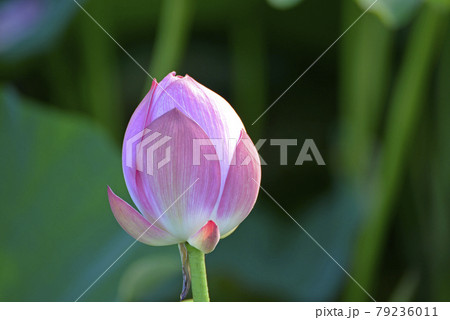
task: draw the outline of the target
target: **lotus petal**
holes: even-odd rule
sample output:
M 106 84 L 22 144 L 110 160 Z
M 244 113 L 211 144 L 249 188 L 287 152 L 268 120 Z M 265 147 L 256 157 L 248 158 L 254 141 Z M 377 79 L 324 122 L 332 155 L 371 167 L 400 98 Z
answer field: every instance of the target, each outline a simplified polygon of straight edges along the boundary
M 177 109 L 173 109 L 154 121 L 146 128 L 150 135 L 135 146 L 132 168 L 124 167 L 124 171 L 132 171 L 126 174 L 127 185 L 135 186 L 136 197 L 148 216 L 155 218 L 154 213 L 160 214 L 166 212 L 157 222 L 158 226 L 166 230 L 181 240 L 185 240 L 200 229 L 210 218 L 217 200 L 221 184 L 220 167 L 218 161 L 209 161 L 203 157 L 198 157 L 198 164 L 194 163 L 194 144 L 197 139 L 208 140 L 207 135 L 197 124 L 182 113 Z M 201 151 L 215 155 L 215 148 L 211 145 L 206 145 Z M 158 135 L 157 140 L 146 141 L 154 134 Z M 157 142 L 165 140 L 162 145 Z
M 215 248 L 220 238 L 220 233 L 218 228 L 214 221 L 210 220 L 196 233 L 188 239 L 189 244 L 203 252 L 208 253 L 212 252 Z
M 152 224 L 148 221 L 126 202 L 119 197 L 108 187 L 108 195 L 111 208 L 116 219 L 123 229 L 130 235 L 137 240 L 148 245 L 161 246 L 175 244 L 178 242 L 172 235 Z
M 221 174 L 223 178 L 228 174 L 229 163 L 239 139 L 241 130 L 245 130 L 241 120 L 235 111 L 226 100 L 216 93 L 202 85 L 187 75 L 184 77 L 175 76 L 174 72 L 165 77 L 163 81 L 167 84 L 164 91 L 155 98 L 152 103 L 156 106 L 150 110 L 150 122 L 174 108 L 178 109 L 197 123 L 216 146 L 216 151 L 221 163 Z M 224 179 L 220 188 L 223 189 Z
M 241 131 L 242 135 L 237 145 L 232 163 L 229 170 L 222 195 L 219 204 L 215 220 L 219 227 L 221 235 L 226 235 L 235 228 L 248 216 L 256 201 L 259 190 L 261 175 L 261 169 L 259 155 L 254 145 L 245 131 Z

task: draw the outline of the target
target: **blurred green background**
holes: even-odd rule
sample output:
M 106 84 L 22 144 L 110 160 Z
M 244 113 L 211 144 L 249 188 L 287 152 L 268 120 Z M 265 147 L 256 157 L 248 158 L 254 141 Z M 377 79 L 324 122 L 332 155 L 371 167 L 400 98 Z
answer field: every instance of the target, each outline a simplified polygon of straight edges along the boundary
M 158 81 L 171 71 L 189 75 L 226 98 L 241 116 L 252 139 L 298 139 L 298 145 L 288 148 L 288 165 L 279 165 L 280 149 L 267 141 L 259 151 L 268 165 L 263 167 L 263 187 L 378 301 L 450 300 L 450 37 L 449 0 L 379 0 L 255 125 L 251 124 L 296 79 L 372 4 L 372 0 L 257 0 L 241 1 L 171 0 L 159 1 L 137 0 L 82 0 L 78 2 Z M 129 117 L 149 88 L 150 78 L 71 0 L 1 0 L 0 5 L 0 301 L 74 301 L 135 241 L 120 228 L 110 211 L 106 193 L 107 184 L 129 201 L 121 170 L 121 142 Z M 231 237 L 221 241 L 214 252 L 206 256 L 212 301 L 366 301 L 370 298 L 262 191 L 254 210 Z M 149 247 L 137 242 L 79 301 L 176 301 L 181 290 L 181 268 L 177 247 Z M 313 138 L 327 165 L 308 162 L 301 166 L 294 165 L 304 140 Z

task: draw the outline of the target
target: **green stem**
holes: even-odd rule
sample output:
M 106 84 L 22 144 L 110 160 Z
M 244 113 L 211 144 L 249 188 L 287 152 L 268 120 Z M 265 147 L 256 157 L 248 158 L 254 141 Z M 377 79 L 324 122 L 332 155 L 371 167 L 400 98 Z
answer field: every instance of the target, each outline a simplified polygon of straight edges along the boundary
M 190 268 L 191 278 L 191 283 L 193 298 L 193 302 L 209 302 L 209 294 L 208 290 L 206 270 L 205 261 L 205 257 L 204 253 L 186 243 L 186 247 L 188 252 L 188 256 Z
M 76 80 L 74 76 L 76 69 L 73 65 L 67 63 L 67 50 L 64 45 L 58 44 L 48 53 L 46 64 L 47 66 L 46 71 L 46 75 L 49 79 L 51 99 L 51 103 L 63 109 L 75 110 L 79 110 L 82 104 L 80 100 L 79 88 L 76 84 Z
M 81 55 L 82 59 L 81 68 L 82 98 L 83 96 L 82 106 L 97 121 L 106 128 L 119 142 L 121 139 L 121 131 L 116 129 L 122 126 L 121 120 L 120 91 L 119 79 L 117 67 L 116 44 L 113 42 L 89 19 L 80 15 L 83 20 L 79 25 Z M 105 1 L 90 1 L 87 10 L 102 12 L 104 8 Z M 101 24 L 109 31 L 113 23 L 113 18 L 107 14 L 102 14 Z
M 436 87 L 436 100 L 437 108 L 435 124 L 436 130 L 436 143 L 434 147 L 434 157 L 431 170 L 432 182 L 432 201 L 431 212 L 426 212 L 426 219 L 430 221 L 427 226 L 429 243 L 429 249 L 430 273 L 431 279 L 430 284 L 433 300 L 442 301 L 446 301 L 450 300 L 450 289 L 448 285 L 450 282 L 450 275 L 448 271 L 448 265 L 450 265 L 450 253 L 448 250 L 448 243 L 450 243 L 450 217 L 448 213 L 450 210 L 450 200 L 448 196 L 448 190 L 450 190 L 450 169 L 448 165 L 450 162 L 450 132 L 448 129 L 448 124 L 450 117 L 450 92 L 448 89 L 450 81 L 450 28 L 448 28 L 445 38 L 445 46 L 441 56 Z
M 186 46 L 192 23 L 194 0 L 167 0 L 162 2 L 161 15 L 157 29 L 157 33 L 155 41 L 155 45 L 150 66 L 150 73 L 155 79 L 160 80 L 170 72 L 175 70 L 179 65 Z
M 386 102 L 387 90 L 389 86 L 393 44 L 393 31 L 389 29 L 373 14 L 367 14 L 358 24 L 358 28 L 353 29 L 350 36 L 342 38 L 340 84 L 341 129 L 340 148 L 341 167 L 345 176 L 359 187 L 367 182 L 369 169 L 371 165 L 374 144 L 382 113 Z M 343 25 L 345 29 L 361 14 L 361 8 L 353 1 L 343 1 Z
M 232 60 L 232 80 L 233 106 L 241 117 L 251 137 L 257 140 L 261 135 L 266 117 L 263 117 L 255 123 L 254 122 L 264 111 L 268 107 L 267 100 L 267 52 L 265 37 L 263 15 L 263 8 L 259 2 L 251 1 L 242 1 L 237 3 L 233 13 L 233 22 L 229 30 L 231 38 Z M 248 19 L 249 15 L 254 18 Z
M 372 289 L 375 271 L 383 248 L 390 221 L 394 213 L 391 209 L 399 189 L 404 170 L 407 166 L 407 156 L 414 146 L 414 136 L 425 100 L 435 55 L 439 50 L 442 43 L 442 38 L 447 16 L 443 11 L 427 4 L 423 9 L 411 33 L 406 53 L 395 87 L 389 111 L 385 136 L 385 143 L 375 177 L 374 194 L 373 204 L 361 233 L 357 248 L 352 274 L 364 288 L 370 292 Z M 343 299 L 350 301 L 359 301 L 367 298 L 357 286 L 351 285 L 347 289 Z

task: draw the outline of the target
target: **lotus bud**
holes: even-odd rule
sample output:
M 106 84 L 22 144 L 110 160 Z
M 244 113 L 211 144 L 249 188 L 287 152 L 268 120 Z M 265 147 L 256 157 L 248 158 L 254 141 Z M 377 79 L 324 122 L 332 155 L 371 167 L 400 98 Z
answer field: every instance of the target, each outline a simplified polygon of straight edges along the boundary
M 232 232 L 247 217 L 254 205 L 258 194 L 261 176 L 260 160 L 256 149 L 246 132 L 243 124 L 236 112 L 221 96 L 202 85 L 187 75 L 184 77 L 176 76 L 174 72 L 166 76 L 159 84 L 154 80 L 150 90 L 134 112 L 126 130 L 123 146 L 123 171 L 126 184 L 132 199 L 140 213 L 119 197 L 108 187 L 109 202 L 115 218 L 125 231 L 140 242 L 154 246 L 162 246 L 188 242 L 192 246 L 206 253 L 213 251 L 219 240 Z

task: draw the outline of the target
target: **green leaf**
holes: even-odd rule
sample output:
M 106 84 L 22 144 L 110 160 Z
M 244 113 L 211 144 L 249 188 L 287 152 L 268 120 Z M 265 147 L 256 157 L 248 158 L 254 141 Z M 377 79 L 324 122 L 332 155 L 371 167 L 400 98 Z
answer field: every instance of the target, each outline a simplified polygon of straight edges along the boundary
M 417 12 L 418 9 L 423 2 L 423 0 L 378 0 L 373 6 L 370 10 L 379 16 L 381 20 L 389 26 L 395 28 L 403 26 L 409 22 L 414 16 Z M 365 10 L 373 4 L 375 0 L 356 0 L 363 10 Z
M 429 3 L 434 5 L 441 6 L 446 8 L 450 8 L 450 0 L 427 0 Z
M 270 202 L 261 204 L 265 195 L 261 193 L 259 203 L 250 215 L 233 234 L 220 242 L 214 252 L 206 256 L 212 301 L 223 300 L 246 301 L 250 299 L 268 301 L 278 300 L 287 301 L 323 301 L 336 299 L 341 283 L 348 278 L 337 264 L 297 225 L 277 206 Z M 304 229 L 315 239 L 346 269 L 349 260 L 361 214 L 361 200 L 358 195 L 343 184 L 338 184 L 327 194 L 317 199 L 309 209 L 303 210 L 301 216 L 298 210 L 288 211 Z M 222 288 L 226 286 L 228 290 L 219 292 L 214 288 Z
M 2 153 L 0 160 L 0 201 L 1 205 L 0 226 L 0 301 L 73 301 L 100 276 L 134 240 L 121 229 L 110 211 L 106 191 L 107 183 L 121 196 L 127 195 L 123 181 L 119 148 L 93 123 L 73 114 L 65 114 L 37 103 L 20 98 L 13 90 L 0 90 L 0 146 Z M 137 244 L 114 265 L 88 292 L 81 300 L 115 300 L 119 277 L 124 265 L 142 252 L 152 253 L 148 246 Z
M 181 282 L 182 278 L 179 254 L 174 250 L 168 252 L 166 250 L 159 255 L 152 255 L 148 257 L 140 259 L 132 263 L 125 271 L 120 281 L 118 293 L 118 301 L 179 301 L 179 295 L 181 291 Z

